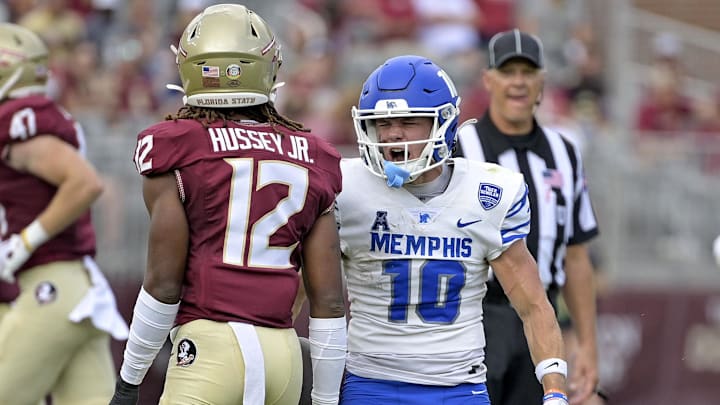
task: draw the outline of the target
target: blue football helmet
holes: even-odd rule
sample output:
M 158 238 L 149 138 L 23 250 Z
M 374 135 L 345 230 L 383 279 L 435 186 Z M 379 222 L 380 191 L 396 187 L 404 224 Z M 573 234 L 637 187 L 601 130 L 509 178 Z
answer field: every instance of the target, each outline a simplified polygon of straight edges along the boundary
M 451 155 L 456 139 L 458 124 L 460 98 L 453 83 L 447 74 L 429 59 L 420 56 L 406 55 L 389 59 L 372 73 L 365 82 L 359 100 L 359 105 L 351 109 L 360 155 L 366 167 L 374 174 L 388 180 L 388 185 L 399 187 L 402 183 L 414 181 L 419 175 L 444 163 Z M 388 143 L 380 143 L 378 137 L 375 124 L 376 119 L 407 117 L 433 117 L 434 122 L 428 139 L 419 141 Z M 388 162 L 384 159 L 381 147 L 394 147 L 405 148 L 405 161 Z M 420 157 L 409 160 L 409 145 L 426 143 Z M 393 179 L 398 173 L 402 173 L 402 181 L 393 185 Z

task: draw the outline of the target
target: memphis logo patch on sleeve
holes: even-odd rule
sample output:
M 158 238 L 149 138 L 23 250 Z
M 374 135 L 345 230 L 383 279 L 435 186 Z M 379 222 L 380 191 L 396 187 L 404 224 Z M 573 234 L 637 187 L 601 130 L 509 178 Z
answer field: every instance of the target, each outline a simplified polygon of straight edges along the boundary
M 480 183 L 478 191 L 478 199 L 480 203 L 485 210 L 489 210 L 497 206 L 501 199 L 502 195 L 502 188 L 494 184 L 486 183 Z

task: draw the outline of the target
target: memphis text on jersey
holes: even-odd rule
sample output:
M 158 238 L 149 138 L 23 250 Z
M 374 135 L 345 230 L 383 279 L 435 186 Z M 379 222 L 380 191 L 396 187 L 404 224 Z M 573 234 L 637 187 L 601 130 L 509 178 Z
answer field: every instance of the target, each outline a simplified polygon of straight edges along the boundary
M 291 147 L 291 150 L 284 150 L 281 142 L 284 135 L 268 132 L 257 131 L 244 128 L 226 128 L 208 128 L 208 131 L 214 152 L 222 152 L 253 149 L 264 150 L 286 156 L 293 159 L 310 163 L 314 163 L 313 159 L 309 157 L 308 150 L 308 142 L 305 137 L 293 135 L 289 135 Z
M 428 257 L 436 257 L 441 256 L 445 258 L 466 258 L 472 256 L 472 239 L 455 237 L 439 236 L 410 235 L 406 234 L 389 232 L 389 226 L 387 222 L 387 212 L 383 211 L 378 211 L 370 233 L 370 251 L 396 255 Z

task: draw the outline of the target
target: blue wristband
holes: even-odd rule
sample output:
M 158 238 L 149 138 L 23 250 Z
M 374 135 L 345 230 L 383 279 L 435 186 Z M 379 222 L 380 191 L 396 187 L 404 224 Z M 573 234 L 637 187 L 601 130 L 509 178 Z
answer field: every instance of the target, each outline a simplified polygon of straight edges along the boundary
M 548 400 L 551 399 L 556 398 L 565 400 L 567 403 L 568 399 L 568 398 L 566 394 L 560 392 L 554 391 L 553 392 L 549 392 L 543 396 L 543 402 Z

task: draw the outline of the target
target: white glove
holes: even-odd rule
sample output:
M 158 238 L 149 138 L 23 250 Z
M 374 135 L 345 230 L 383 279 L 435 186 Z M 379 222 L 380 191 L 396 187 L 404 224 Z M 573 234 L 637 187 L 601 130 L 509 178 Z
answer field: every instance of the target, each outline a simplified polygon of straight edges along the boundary
M 11 283 L 15 281 L 14 273 L 28 260 L 32 252 L 28 251 L 22 238 L 19 234 L 12 234 L 9 239 L 0 242 L 0 280 Z

